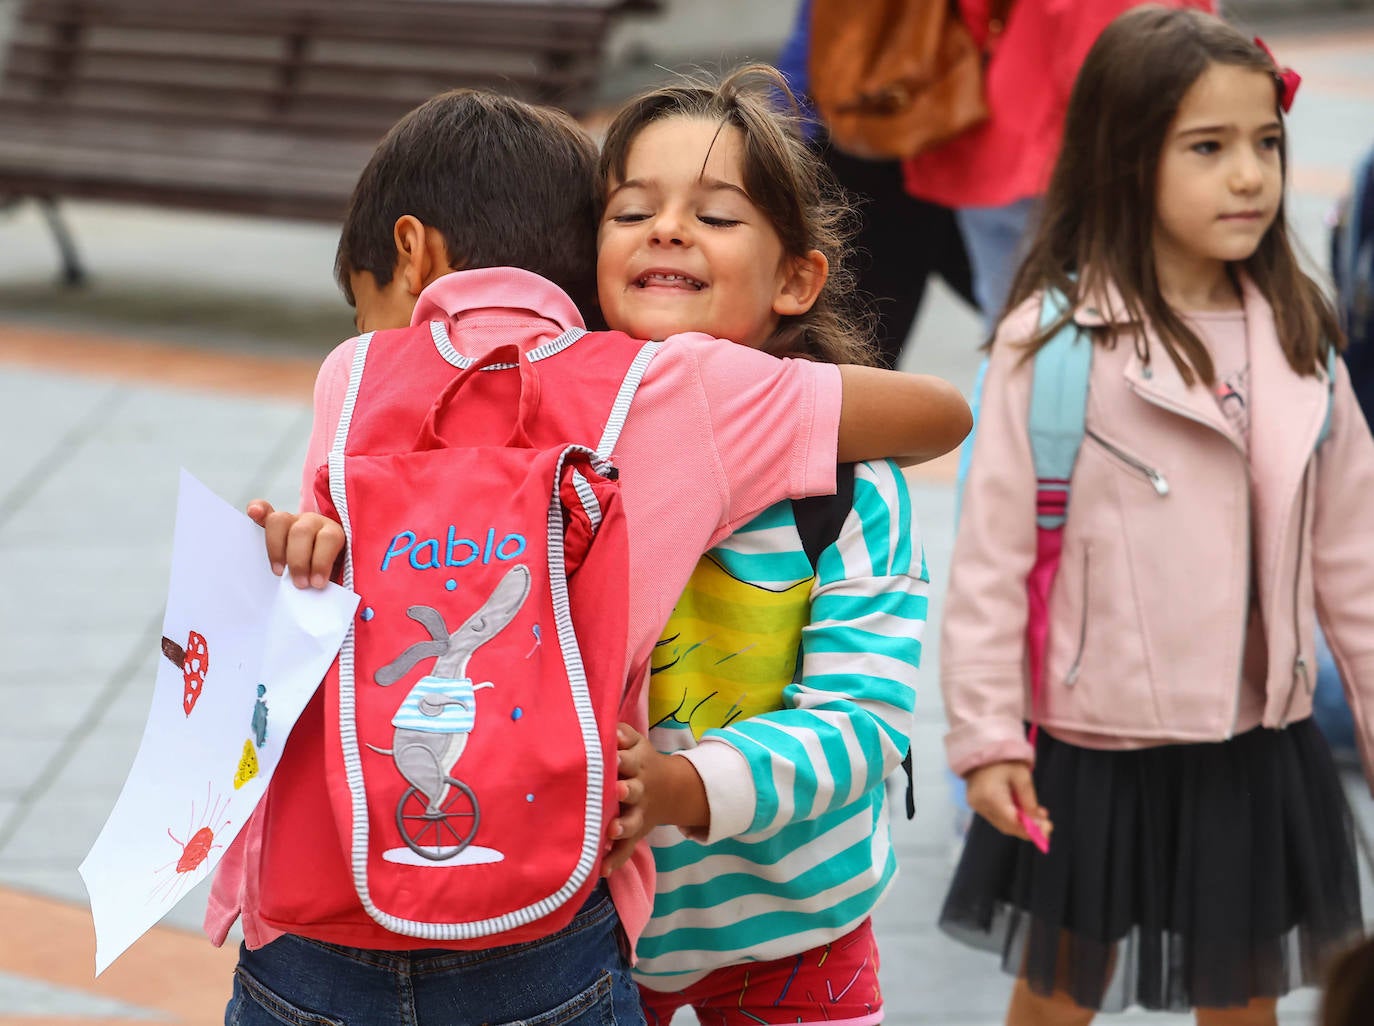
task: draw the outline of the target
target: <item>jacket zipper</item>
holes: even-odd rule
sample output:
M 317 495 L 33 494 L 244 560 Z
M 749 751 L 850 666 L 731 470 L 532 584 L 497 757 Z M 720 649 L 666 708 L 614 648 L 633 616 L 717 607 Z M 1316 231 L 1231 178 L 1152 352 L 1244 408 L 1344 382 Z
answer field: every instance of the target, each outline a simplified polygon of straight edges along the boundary
M 1083 600 L 1077 651 L 1073 662 L 1066 674 L 1064 680 L 1065 685 L 1071 687 L 1076 683 L 1080 672 L 1085 646 L 1089 604 L 1089 591 L 1088 580 L 1090 550 L 1085 546 L 1083 558 Z
M 1242 694 L 1244 686 L 1244 669 L 1250 616 L 1251 592 L 1254 585 L 1253 556 L 1252 548 L 1253 544 L 1251 521 L 1252 515 L 1252 501 L 1250 491 L 1250 479 L 1248 457 L 1246 467 L 1245 562 L 1245 584 L 1243 592 L 1244 606 L 1237 667 L 1237 674 L 1232 714 L 1227 739 L 1235 736 L 1239 715 Z
M 1244 656 L 1248 631 L 1250 592 L 1253 586 L 1252 555 L 1252 504 L 1248 455 L 1236 440 L 1228 437 L 1240 457 L 1245 468 L 1246 483 L 1245 494 L 1246 513 L 1244 527 L 1246 560 L 1246 571 L 1243 597 L 1245 606 L 1237 662 L 1237 670 L 1231 724 L 1226 739 L 1234 736 L 1238 720 L 1243 684 Z M 1143 399 L 1160 408 L 1168 410 L 1179 416 L 1214 430 L 1215 426 L 1199 417 L 1191 411 L 1133 387 L 1133 391 Z
M 1288 698 L 1279 725 L 1281 729 L 1286 727 L 1300 679 L 1307 692 L 1311 695 L 1313 687 L 1308 665 L 1302 650 L 1301 621 L 1298 602 L 1305 541 L 1305 525 L 1308 502 L 1308 480 L 1311 465 L 1310 461 L 1302 479 L 1298 545 L 1292 596 L 1293 610 L 1293 623 L 1296 652 L 1293 669 L 1293 679 Z
M 1163 497 L 1168 495 L 1170 490 L 1167 481 L 1160 472 L 1132 456 L 1126 453 L 1116 446 L 1104 439 L 1093 430 L 1087 429 L 1084 433 L 1099 445 L 1123 462 L 1137 471 L 1147 478 L 1159 496 Z

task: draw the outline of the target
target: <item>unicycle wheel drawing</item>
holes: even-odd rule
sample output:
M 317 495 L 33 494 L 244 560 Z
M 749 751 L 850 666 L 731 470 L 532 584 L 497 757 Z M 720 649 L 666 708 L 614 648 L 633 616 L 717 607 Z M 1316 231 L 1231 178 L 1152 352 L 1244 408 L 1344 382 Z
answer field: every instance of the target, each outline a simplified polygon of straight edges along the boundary
M 419 856 L 434 861 L 442 861 L 453 857 L 467 848 L 476 834 L 480 823 L 480 812 L 476 796 L 468 785 L 450 776 L 445 778 L 447 793 L 435 809 L 431 809 L 428 797 L 416 787 L 409 787 L 398 802 L 396 813 L 397 827 L 406 845 Z

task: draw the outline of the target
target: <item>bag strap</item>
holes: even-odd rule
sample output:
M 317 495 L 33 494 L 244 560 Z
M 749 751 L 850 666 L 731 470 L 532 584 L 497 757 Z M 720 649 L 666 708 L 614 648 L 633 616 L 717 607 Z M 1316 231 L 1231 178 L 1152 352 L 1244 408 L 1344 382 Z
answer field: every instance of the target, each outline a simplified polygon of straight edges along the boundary
M 980 361 L 969 400 L 972 422 L 972 427 L 960 447 L 956 474 L 955 497 L 955 521 L 956 527 L 961 514 L 963 498 L 971 465 L 973 449 L 981 407 L 987 371 L 989 366 L 989 358 L 985 355 Z
M 660 341 L 651 341 L 644 344 L 630 366 L 614 399 L 609 417 L 601 438 L 596 447 L 596 454 L 604 460 L 610 460 L 634 398 L 648 365 L 663 346 Z
M 431 406 L 421 427 L 413 447 L 417 451 L 436 449 L 454 445 L 457 440 L 454 435 L 441 431 L 441 423 L 455 397 L 473 376 L 485 370 L 519 369 L 520 393 L 510 434 L 505 446 L 524 448 L 531 447 L 527 429 L 538 409 L 541 391 L 538 374 L 532 362 L 517 344 L 510 343 L 497 346 L 469 364 L 452 377 Z
M 855 467 L 851 462 L 837 466 L 835 494 L 791 500 L 793 514 L 803 547 L 814 573 L 822 552 L 837 541 L 844 523 L 853 507 L 855 484 Z
M 1091 339 L 1070 319 L 1034 356 L 1032 385 L 1028 418 L 1028 430 L 1037 482 L 1037 525 L 1044 529 L 1055 530 L 1062 528 L 1066 517 L 1073 468 L 1085 434 L 1085 415 L 1093 347 Z M 1047 291 L 1042 302 L 1040 325 L 1043 331 L 1062 318 L 1067 310 L 1067 298 L 1058 292 Z
M 822 552 L 837 541 L 844 524 L 853 507 L 855 488 L 855 464 L 845 463 L 837 466 L 835 494 L 791 500 L 798 533 L 813 571 L 818 568 L 818 562 Z M 905 805 L 908 819 L 915 819 L 914 778 L 911 750 L 909 746 L 901 764 L 906 777 Z
M 1330 436 L 1334 401 L 1334 385 L 1336 374 L 1336 364 L 1338 356 L 1335 345 L 1328 342 L 1326 348 L 1327 398 L 1326 414 L 1317 440 L 1315 448 L 1319 449 Z

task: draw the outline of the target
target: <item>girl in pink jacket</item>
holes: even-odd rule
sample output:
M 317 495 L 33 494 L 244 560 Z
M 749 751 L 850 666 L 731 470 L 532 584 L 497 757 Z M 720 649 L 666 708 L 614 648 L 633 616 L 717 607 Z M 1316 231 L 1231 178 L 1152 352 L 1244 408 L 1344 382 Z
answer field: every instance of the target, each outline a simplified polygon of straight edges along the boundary
M 1044 218 L 993 344 L 942 624 L 942 673 L 950 767 L 967 779 L 975 820 L 940 916 L 950 934 L 997 950 L 1016 981 L 1007 1023 L 1088 1023 L 1099 1008 L 1195 1009 L 1199 1024 L 1274 1024 L 1278 996 L 1318 978 L 1324 959 L 1361 930 L 1353 829 L 1330 754 L 1310 719 L 1314 622 L 1319 615 L 1348 686 L 1366 757 L 1374 750 L 1374 450 L 1343 364 L 1326 357 L 1341 335 L 1327 299 L 1297 265 L 1284 221 L 1285 111 L 1296 83 L 1264 51 L 1219 20 L 1196 11 L 1141 7 L 1118 18 L 1090 50 L 1069 104 L 1066 138 L 1046 199 Z M 1029 688 L 1027 576 L 1037 557 L 1037 480 L 1027 428 L 1034 354 L 1068 324 L 1092 342 L 1083 438 L 1075 461 L 1058 569 L 1048 596 L 1039 689 Z M 1063 314 L 1041 321 L 1046 294 L 1064 299 Z M 1047 855 L 1025 841 L 1053 828 Z

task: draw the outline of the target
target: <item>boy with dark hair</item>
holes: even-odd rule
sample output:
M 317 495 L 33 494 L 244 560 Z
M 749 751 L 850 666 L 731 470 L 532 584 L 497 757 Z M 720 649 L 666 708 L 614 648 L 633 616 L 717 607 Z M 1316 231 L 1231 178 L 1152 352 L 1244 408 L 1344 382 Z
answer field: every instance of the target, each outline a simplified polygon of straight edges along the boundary
M 353 273 L 368 272 L 380 288 L 389 285 L 396 262 L 393 226 L 406 213 L 439 232 L 451 254 L 462 258 L 461 269 L 503 266 L 520 267 L 549 280 L 565 292 L 584 313 L 596 309 L 595 238 L 602 203 L 595 179 L 586 172 L 598 162 L 595 144 L 574 120 L 559 110 L 529 106 L 506 96 L 476 91 L 461 91 L 433 98 L 399 121 L 382 141 L 357 183 L 342 227 L 334 275 L 351 306 L 357 302 L 349 280 Z M 547 231 L 530 231 L 537 218 L 549 226 Z
M 337 270 L 364 334 L 341 345 L 324 361 L 316 387 L 314 425 L 304 470 L 300 514 L 276 513 L 264 502 L 249 511 L 266 529 L 269 556 L 301 584 L 324 585 L 344 545 L 344 530 L 319 510 L 316 487 L 343 417 L 381 416 L 412 428 L 456 372 L 501 345 L 515 345 L 537 365 L 545 396 L 539 416 L 583 426 L 606 413 L 587 409 L 582 386 L 631 343 L 622 335 L 585 333 L 574 299 L 592 305 L 598 208 L 595 147 L 575 123 L 560 114 L 478 91 L 442 94 L 406 116 L 385 138 L 359 181 L 341 237 Z M 386 930 L 364 910 L 328 796 L 339 745 L 319 693 L 299 720 L 262 804 L 221 862 L 207 914 L 206 930 L 218 944 L 241 914 L 246 937 L 225 1022 L 243 1025 L 273 1022 L 443 1023 L 640 1021 L 639 1004 L 626 959 L 650 912 L 652 860 L 643 849 L 610 873 L 568 925 L 545 936 L 499 947 L 418 938 Z M 668 340 L 649 362 L 614 449 L 630 549 L 629 618 L 625 653 L 611 653 L 624 696 L 618 717 L 643 731 L 648 726 L 642 687 L 655 640 L 702 552 L 781 498 L 833 492 L 836 462 L 902 453 L 919 462 L 952 449 L 969 429 L 969 410 L 955 388 L 940 380 L 871 369 L 782 360 L 698 334 Z M 806 267 L 779 266 L 783 302 Z M 688 243 L 664 234 L 665 254 Z

